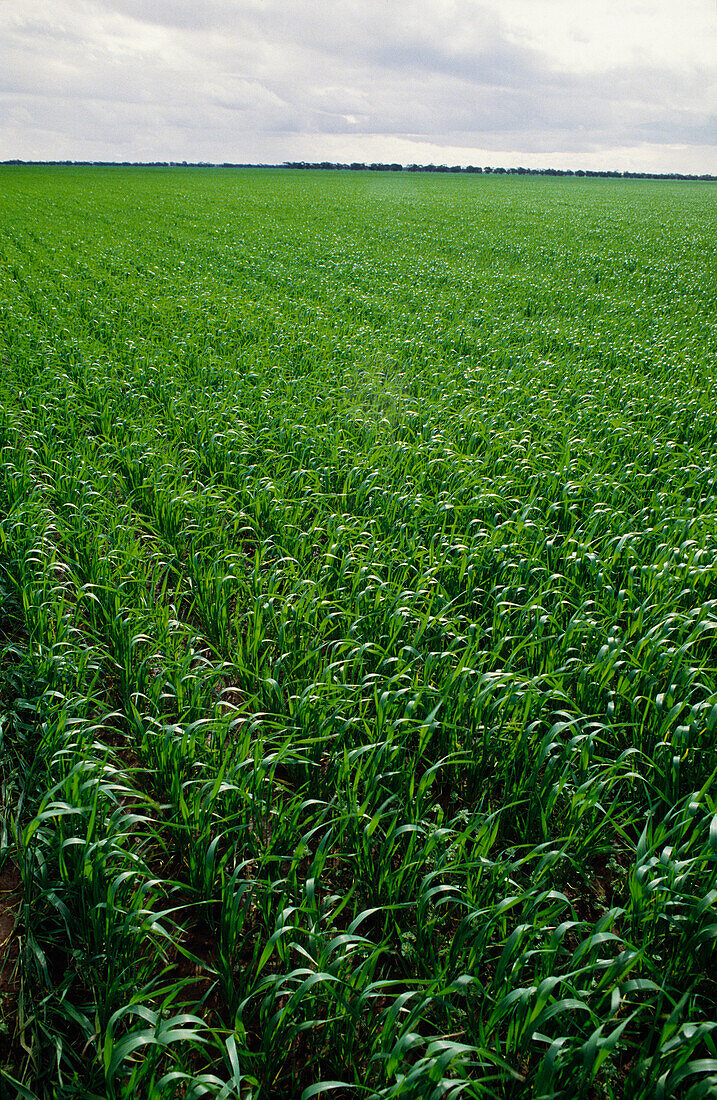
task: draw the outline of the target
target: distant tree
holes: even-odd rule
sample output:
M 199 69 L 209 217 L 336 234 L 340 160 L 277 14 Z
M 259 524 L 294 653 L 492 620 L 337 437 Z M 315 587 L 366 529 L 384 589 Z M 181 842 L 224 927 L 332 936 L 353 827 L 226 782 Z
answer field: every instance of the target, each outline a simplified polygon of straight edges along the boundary
M 483 168 L 470 165 L 466 167 L 429 164 L 423 165 L 413 163 L 405 167 L 395 162 L 389 164 L 377 162 L 368 165 L 362 162 L 347 164 L 326 161 L 310 163 L 305 161 L 285 162 L 281 165 L 227 162 L 147 161 L 143 162 L 121 161 L 56 160 L 26 161 L 19 158 L 11 158 L 0 162 L 0 165 L 13 166 L 102 167 L 110 168 L 127 167 L 251 168 L 263 168 L 274 169 L 279 167 L 304 170 L 331 169 L 425 172 L 458 172 L 494 174 L 511 174 L 556 177 L 663 180 L 717 182 L 717 176 L 708 173 L 692 174 L 673 172 L 656 173 L 632 171 L 554 168 L 494 167 L 487 166 Z

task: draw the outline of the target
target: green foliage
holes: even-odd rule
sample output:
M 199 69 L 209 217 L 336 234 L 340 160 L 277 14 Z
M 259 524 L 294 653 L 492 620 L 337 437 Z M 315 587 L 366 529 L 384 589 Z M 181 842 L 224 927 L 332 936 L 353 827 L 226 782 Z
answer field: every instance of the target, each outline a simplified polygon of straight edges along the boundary
M 514 1097 L 709 1097 L 717 1087 L 715 944 L 717 940 L 717 650 L 717 420 L 714 393 L 715 210 L 710 185 L 241 171 L 3 169 L 0 173 L 0 594 L 3 612 L 2 853 L 21 869 L 19 992 L 9 1025 L 16 1053 L 0 1071 L 0 1091 L 31 1097 Z

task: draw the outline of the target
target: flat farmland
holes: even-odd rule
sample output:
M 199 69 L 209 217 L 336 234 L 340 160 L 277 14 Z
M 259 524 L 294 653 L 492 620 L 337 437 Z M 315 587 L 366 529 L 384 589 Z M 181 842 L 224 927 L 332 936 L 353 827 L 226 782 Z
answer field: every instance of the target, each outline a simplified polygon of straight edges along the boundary
M 15 167 L 0 170 L 0 911 L 0 1096 L 38 1098 L 517 1098 L 711 1097 L 717 1090 L 717 191 L 713 184 L 392 173 Z

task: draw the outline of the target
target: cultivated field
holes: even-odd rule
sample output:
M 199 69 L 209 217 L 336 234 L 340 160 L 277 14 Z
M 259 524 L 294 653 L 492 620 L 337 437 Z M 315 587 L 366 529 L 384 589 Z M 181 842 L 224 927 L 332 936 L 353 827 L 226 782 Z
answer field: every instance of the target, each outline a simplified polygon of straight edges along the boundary
M 717 1094 L 717 397 L 717 190 L 713 185 L 358 173 L 21 169 L 0 171 L 0 592 L 2 651 L 0 940 L 3 946 L 0 1096 L 28 1098 L 513 1098 L 706 1097 Z

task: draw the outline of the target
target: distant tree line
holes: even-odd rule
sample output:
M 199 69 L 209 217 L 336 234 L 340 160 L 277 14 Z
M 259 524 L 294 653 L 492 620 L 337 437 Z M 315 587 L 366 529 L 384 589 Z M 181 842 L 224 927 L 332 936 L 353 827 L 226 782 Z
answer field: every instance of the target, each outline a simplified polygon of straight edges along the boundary
M 128 161 L 78 160 L 56 160 L 28 161 L 20 159 L 0 160 L 0 166 L 18 165 L 37 166 L 112 167 L 150 167 L 229 168 L 272 168 L 283 167 L 283 165 L 224 162 L 225 163 L 205 162 L 170 161 Z
M 538 176 L 559 177 L 676 180 L 717 182 L 717 176 L 709 174 L 691 174 L 675 172 L 636 172 L 628 171 L 543 168 L 473 166 L 434 164 L 420 165 L 415 163 L 405 166 L 399 163 L 363 162 L 342 163 L 326 161 L 319 162 L 289 161 L 280 164 L 224 162 L 150 161 L 109 161 L 63 160 L 27 161 L 20 159 L 0 160 L 2 166 L 24 165 L 31 166 L 128 167 L 163 168 L 167 167 L 206 168 L 242 168 L 363 171 L 398 172 L 423 172 Z
M 556 177 L 656 179 L 677 180 L 696 180 L 717 182 L 717 176 L 706 174 L 699 175 L 674 172 L 664 172 L 660 173 L 605 170 L 562 169 L 552 168 L 498 167 L 469 165 L 465 167 L 460 165 L 432 164 L 423 165 L 413 164 L 405 166 L 395 163 L 374 163 L 354 162 L 348 164 L 329 162 L 293 162 L 285 162 L 284 167 L 294 169 L 321 169 L 367 171 L 394 171 L 483 174 L 548 176 Z

